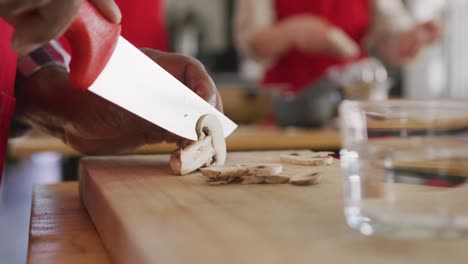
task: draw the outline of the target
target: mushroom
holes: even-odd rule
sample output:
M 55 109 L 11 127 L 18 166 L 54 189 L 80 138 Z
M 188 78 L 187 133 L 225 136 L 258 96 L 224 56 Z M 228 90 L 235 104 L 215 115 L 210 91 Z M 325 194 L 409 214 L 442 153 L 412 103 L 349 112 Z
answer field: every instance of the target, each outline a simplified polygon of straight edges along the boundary
M 249 170 L 247 167 L 243 167 L 236 165 L 228 165 L 220 166 L 216 165 L 218 166 L 213 166 L 206 168 L 201 168 L 200 171 L 201 172 L 203 176 L 207 177 L 209 179 L 220 180 L 224 180 L 228 179 L 232 177 L 240 177 L 248 174 Z
M 321 180 L 321 175 L 317 172 L 308 172 L 304 173 L 298 174 L 290 178 L 289 182 L 294 185 L 311 185 L 318 184 Z
M 239 167 L 248 169 L 248 174 L 261 177 L 266 176 L 266 177 L 271 176 L 276 176 L 282 172 L 284 167 L 280 164 L 268 163 L 245 163 L 247 164 L 242 164 L 238 165 Z
M 257 163 L 253 163 L 249 164 L 242 164 L 219 166 L 213 166 L 206 168 L 201 168 L 200 170 L 203 175 L 208 178 L 208 184 L 226 184 L 238 182 L 242 182 L 244 184 L 255 184 L 268 183 L 272 184 L 287 183 L 290 178 L 278 175 L 283 171 L 283 166 L 280 164 L 273 164 L 267 163 L 263 164 Z
M 185 175 L 195 171 L 204 166 L 220 165 L 224 165 L 226 158 L 226 145 L 222 126 L 216 116 L 212 115 L 204 115 L 197 121 L 196 130 L 198 137 L 198 141 L 194 142 L 185 148 L 175 151 L 171 156 L 170 161 L 170 165 L 173 172 L 178 175 Z
M 285 163 L 294 165 L 315 166 L 328 166 L 333 164 L 334 158 L 331 156 L 334 152 L 314 152 L 308 151 L 310 152 L 304 152 L 285 154 L 280 155 L 280 160 Z

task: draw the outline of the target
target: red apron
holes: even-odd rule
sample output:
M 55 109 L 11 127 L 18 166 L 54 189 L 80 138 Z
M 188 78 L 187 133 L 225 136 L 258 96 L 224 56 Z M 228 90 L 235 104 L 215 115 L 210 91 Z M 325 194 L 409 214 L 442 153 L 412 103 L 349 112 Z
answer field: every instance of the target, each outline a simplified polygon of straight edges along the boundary
M 160 0 L 140 0 L 136 1 L 132 0 L 116 0 L 115 2 L 117 3 L 122 13 L 122 31 L 121 35 L 134 45 L 137 47 L 157 49 L 163 51 L 168 51 L 169 47 L 168 39 L 168 35 L 166 23 L 164 1 Z M 60 41 L 64 48 L 70 53 L 71 49 L 67 41 L 64 37 L 60 37 Z
M 11 38 L 13 30 L 5 21 L 0 18 L 0 181 L 6 155 L 6 151 L 9 132 L 11 119 L 13 115 L 15 102 L 13 94 L 15 78 L 16 66 L 17 57 L 11 48 Z
M 302 14 L 311 14 L 320 16 L 342 29 L 354 40 L 362 45 L 363 40 L 370 26 L 371 14 L 370 0 L 274 0 L 278 22 L 292 16 Z M 300 92 L 313 82 L 319 79 L 331 66 L 344 64 L 350 62 L 350 60 L 345 60 L 326 55 L 313 55 L 301 52 L 296 49 L 291 49 L 266 71 L 262 83 L 266 86 L 273 84 L 285 84 L 289 92 L 296 93 Z

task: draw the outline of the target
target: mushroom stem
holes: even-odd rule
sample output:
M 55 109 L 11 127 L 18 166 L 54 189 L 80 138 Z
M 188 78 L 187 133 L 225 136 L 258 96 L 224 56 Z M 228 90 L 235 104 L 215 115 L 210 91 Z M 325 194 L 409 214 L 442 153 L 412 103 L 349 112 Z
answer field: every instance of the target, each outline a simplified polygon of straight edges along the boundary
M 193 143 L 184 149 L 180 149 L 175 152 L 171 155 L 170 161 L 170 165 L 172 170 L 175 174 L 181 175 L 185 175 L 195 171 L 207 164 L 211 164 L 212 160 L 215 155 L 215 150 L 212 144 L 212 136 L 207 136 L 202 139 Z
M 223 129 L 216 116 L 210 115 L 204 115 L 197 121 L 196 129 L 198 137 L 198 141 L 183 149 L 178 150 L 171 155 L 170 163 L 173 173 L 180 175 L 185 175 L 195 171 L 204 166 L 220 165 L 224 165 L 226 158 L 226 143 L 224 137 Z

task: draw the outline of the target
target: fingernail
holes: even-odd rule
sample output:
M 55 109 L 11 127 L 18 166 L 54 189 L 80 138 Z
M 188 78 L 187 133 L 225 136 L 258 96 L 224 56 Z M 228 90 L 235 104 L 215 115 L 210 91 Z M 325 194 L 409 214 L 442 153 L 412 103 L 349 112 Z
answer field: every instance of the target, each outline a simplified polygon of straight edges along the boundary
M 117 4 L 113 1 L 111 1 L 112 5 L 111 3 L 111 8 L 114 14 L 114 21 L 112 22 L 116 23 L 120 23 L 122 18 L 122 14 Z

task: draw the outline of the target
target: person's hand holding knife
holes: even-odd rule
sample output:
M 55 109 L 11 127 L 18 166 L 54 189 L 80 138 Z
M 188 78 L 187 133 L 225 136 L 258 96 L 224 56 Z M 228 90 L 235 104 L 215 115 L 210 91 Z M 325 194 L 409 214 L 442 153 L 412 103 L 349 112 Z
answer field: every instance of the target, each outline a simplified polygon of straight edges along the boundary
M 17 90 L 17 112 L 19 117 L 59 138 L 81 152 L 89 154 L 100 154 L 117 153 L 131 150 L 144 144 L 165 141 L 183 142 L 184 140 L 125 110 L 90 92 L 74 89 L 69 80 L 69 74 L 62 66 L 42 68 L 27 79 Z M 21 53 L 27 53 L 42 43 L 63 33 L 74 17 L 82 1 L 75 0 L 66 2 L 53 0 L 35 1 L 19 1 L 25 5 L 16 4 L 12 1 L 0 0 L 0 4 L 3 14 L 15 29 L 14 47 Z M 214 84 L 202 64 L 192 58 L 148 49 L 143 49 L 144 53 L 210 104 L 222 111 L 221 100 Z M 116 22 L 120 21 L 120 12 L 113 1 L 99 0 L 92 1 L 110 22 Z M 37 28 L 33 29 L 24 26 L 30 25 L 32 20 L 37 22 Z M 61 9 L 65 17 L 56 15 Z M 163 83 L 155 83 L 154 86 L 163 86 Z M 163 115 L 168 113 L 159 113 Z

